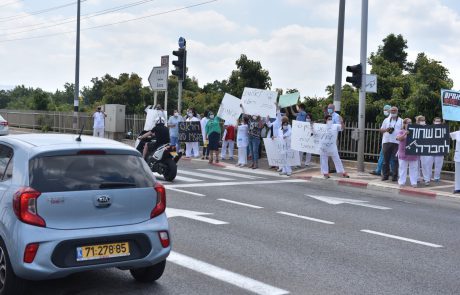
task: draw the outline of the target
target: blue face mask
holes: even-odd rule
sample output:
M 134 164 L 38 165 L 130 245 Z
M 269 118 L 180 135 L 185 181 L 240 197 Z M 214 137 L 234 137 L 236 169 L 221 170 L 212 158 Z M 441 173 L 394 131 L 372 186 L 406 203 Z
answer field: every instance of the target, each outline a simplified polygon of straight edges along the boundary
M 327 110 L 329 114 L 332 114 L 333 113 L 333 109 L 328 108 L 328 110 Z

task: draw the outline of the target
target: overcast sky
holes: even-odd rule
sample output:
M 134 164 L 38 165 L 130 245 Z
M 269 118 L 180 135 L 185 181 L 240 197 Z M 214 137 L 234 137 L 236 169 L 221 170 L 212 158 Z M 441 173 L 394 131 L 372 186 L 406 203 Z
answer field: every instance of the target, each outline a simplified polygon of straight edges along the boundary
M 334 83 L 339 0 L 220 0 L 189 8 L 184 7 L 202 3 L 207 0 L 86 0 L 82 2 L 80 86 L 91 86 L 90 79 L 108 73 L 114 77 L 124 72 L 140 74 L 145 85 L 149 85 L 147 79 L 152 67 L 160 65 L 160 56 L 169 54 L 172 62 L 172 51 L 177 49 L 177 39 L 181 36 L 187 39 L 188 75 L 196 78 L 201 86 L 207 83 L 228 78 L 240 54 L 246 54 L 249 59 L 260 61 L 264 69 L 269 71 L 273 84 L 272 88 L 298 88 L 303 96 L 324 96 L 326 86 Z M 11 86 L 22 84 L 51 91 L 62 88 L 65 82 L 74 82 L 75 66 L 75 34 L 76 22 L 72 19 L 76 14 L 76 4 L 41 13 L 50 8 L 71 4 L 76 0 L 0 0 L 0 85 Z M 369 0 L 369 15 L 368 53 L 375 51 L 389 33 L 402 34 L 408 41 L 409 60 L 414 60 L 418 52 L 424 52 L 431 58 L 441 61 L 449 70 L 456 89 L 460 78 L 460 60 L 458 56 L 460 45 L 460 0 Z M 344 58 L 343 66 L 359 63 L 361 0 L 348 0 L 346 4 Z M 133 3 L 140 4 L 129 8 L 88 18 L 98 12 Z M 94 27 L 134 19 L 142 19 L 99 28 Z M 344 84 L 347 72 L 343 70 Z

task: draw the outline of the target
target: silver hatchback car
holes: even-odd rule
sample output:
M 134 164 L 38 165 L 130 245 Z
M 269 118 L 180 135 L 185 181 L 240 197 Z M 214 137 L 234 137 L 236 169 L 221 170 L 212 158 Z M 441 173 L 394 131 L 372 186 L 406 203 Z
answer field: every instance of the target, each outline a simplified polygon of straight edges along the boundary
M 144 282 L 156 281 L 163 274 L 167 257 L 171 251 L 168 222 L 165 214 L 166 200 L 165 188 L 156 181 L 140 154 L 133 148 L 118 142 L 95 137 L 57 134 L 26 134 L 0 137 L 0 295 L 11 294 L 20 294 L 25 291 L 27 280 L 42 280 L 63 277 L 73 273 L 94 269 L 115 267 L 129 271 L 136 280 Z

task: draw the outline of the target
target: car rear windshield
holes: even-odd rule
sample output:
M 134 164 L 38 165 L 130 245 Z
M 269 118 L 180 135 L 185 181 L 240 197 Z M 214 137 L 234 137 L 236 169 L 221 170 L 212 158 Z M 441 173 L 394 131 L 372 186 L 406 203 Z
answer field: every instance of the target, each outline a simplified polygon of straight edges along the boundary
M 63 156 L 52 156 L 40 157 L 32 159 L 29 164 L 29 182 L 31 187 L 41 192 L 53 192 L 106 189 L 137 188 L 148 187 L 154 187 L 154 178 L 148 167 L 142 158 L 134 155 L 71 155 Z

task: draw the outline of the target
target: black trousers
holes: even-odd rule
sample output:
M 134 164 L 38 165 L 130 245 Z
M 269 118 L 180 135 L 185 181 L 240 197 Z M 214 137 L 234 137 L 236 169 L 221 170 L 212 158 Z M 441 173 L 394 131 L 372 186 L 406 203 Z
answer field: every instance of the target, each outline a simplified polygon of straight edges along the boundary
M 390 161 L 392 157 L 396 160 L 394 162 L 393 179 L 397 179 L 398 175 L 398 170 L 399 164 L 396 155 L 399 145 L 395 143 L 384 143 L 382 148 L 383 150 L 383 155 L 384 159 L 383 163 L 382 172 L 383 178 L 387 178 L 389 177 L 390 167 Z

